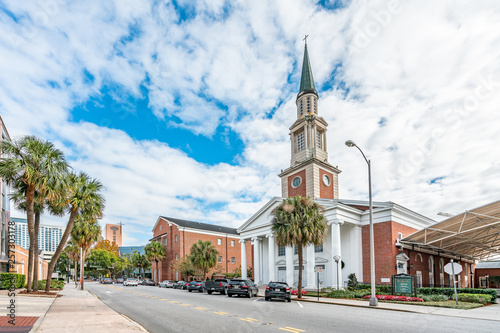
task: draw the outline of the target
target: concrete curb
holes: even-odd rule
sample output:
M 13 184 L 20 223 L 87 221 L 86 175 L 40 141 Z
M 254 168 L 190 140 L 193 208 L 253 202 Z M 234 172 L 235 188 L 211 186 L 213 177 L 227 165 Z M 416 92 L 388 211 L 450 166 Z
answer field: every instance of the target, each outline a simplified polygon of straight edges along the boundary
M 112 311 L 120 315 L 127 320 L 133 324 L 137 327 L 144 332 L 148 333 L 148 331 L 138 323 L 131 319 L 125 315 L 116 311 L 110 307 L 105 303 L 99 299 L 97 295 L 93 293 L 89 290 L 85 290 L 98 300 Z
M 52 302 L 48 309 L 47 309 L 43 315 L 38 318 L 29 332 L 32 333 L 36 332 L 41 324 L 43 320 L 44 320 L 46 315 L 51 308 L 54 302 L 57 297 L 52 297 Z

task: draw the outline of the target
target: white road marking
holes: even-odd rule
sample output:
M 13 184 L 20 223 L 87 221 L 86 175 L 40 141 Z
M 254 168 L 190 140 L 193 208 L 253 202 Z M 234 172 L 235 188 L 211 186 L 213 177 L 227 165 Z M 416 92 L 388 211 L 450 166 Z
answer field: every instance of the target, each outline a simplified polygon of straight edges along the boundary
M 255 302 L 260 299 L 256 299 L 252 302 Z
M 297 300 L 297 304 L 302 308 L 303 308 L 302 304 L 298 301 Z

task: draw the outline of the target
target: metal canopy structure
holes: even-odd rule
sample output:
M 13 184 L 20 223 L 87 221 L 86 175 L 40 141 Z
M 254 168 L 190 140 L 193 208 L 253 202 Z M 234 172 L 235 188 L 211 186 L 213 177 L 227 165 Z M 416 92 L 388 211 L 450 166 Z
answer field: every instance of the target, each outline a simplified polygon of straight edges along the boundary
M 400 243 L 404 245 L 408 245 L 415 249 L 430 250 L 434 252 L 442 253 L 466 259 L 477 260 L 491 260 L 500 259 L 500 200 L 474 209 L 455 216 L 414 233 L 401 240 Z

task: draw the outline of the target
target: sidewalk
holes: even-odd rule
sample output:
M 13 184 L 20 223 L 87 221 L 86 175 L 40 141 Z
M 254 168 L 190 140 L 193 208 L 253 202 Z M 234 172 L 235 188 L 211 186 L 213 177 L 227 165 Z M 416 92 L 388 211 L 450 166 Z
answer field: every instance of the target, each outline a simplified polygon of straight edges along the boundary
M 388 310 L 408 312 L 427 314 L 448 316 L 464 318 L 468 318 L 490 320 L 500 321 L 500 304 L 494 304 L 474 309 L 468 310 L 455 309 L 417 305 L 379 302 L 377 307 L 370 307 L 368 301 L 364 301 L 344 299 L 340 299 L 320 297 L 319 300 L 315 297 L 304 296 L 300 301 L 328 304 L 348 306 L 371 308 L 377 310 Z M 299 301 L 294 295 L 291 300 Z
M 73 283 L 65 285 L 64 289 L 59 293 L 64 296 L 55 299 L 49 309 L 45 316 L 36 323 L 31 332 L 48 332 L 52 333 L 65 332 L 77 333 L 82 332 L 90 332 L 94 333 L 107 332 L 146 332 L 141 326 L 114 311 L 87 291 L 76 290 Z

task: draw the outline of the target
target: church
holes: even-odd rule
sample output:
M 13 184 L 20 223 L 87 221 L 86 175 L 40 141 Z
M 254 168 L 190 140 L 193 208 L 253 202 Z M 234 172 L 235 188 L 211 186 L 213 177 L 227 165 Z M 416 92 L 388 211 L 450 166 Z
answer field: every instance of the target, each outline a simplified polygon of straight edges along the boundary
M 270 281 L 286 281 L 290 286 L 297 287 L 299 269 L 303 269 L 303 288 L 316 289 L 316 272 L 319 272 L 320 287 L 345 287 L 349 274 L 354 273 L 359 282 L 370 283 L 369 205 L 368 201 L 344 200 L 339 198 L 339 184 L 338 180 L 341 170 L 329 163 L 327 146 L 327 122 L 320 116 L 319 99 L 315 86 L 306 42 L 304 52 L 300 86 L 296 101 L 296 119 L 290 128 L 291 150 L 291 165 L 280 173 L 282 193 L 280 197 L 274 197 L 236 230 L 240 234 L 242 277 L 247 278 L 247 267 L 252 267 L 254 282 L 260 285 L 266 284 Z M 435 224 L 435 221 L 393 202 L 373 202 L 373 214 L 375 249 L 375 276 L 376 284 L 389 284 L 392 275 L 403 273 L 414 275 L 419 286 L 443 286 L 448 283 L 442 266 L 455 256 L 431 250 L 418 250 L 400 243 L 402 239 L 420 230 Z M 298 267 L 297 248 L 278 246 L 271 230 L 272 210 L 283 202 L 283 198 L 292 197 L 297 195 L 309 196 L 323 207 L 328 227 L 323 244 L 317 246 L 311 245 L 304 248 L 304 264 L 302 268 Z M 457 258 L 460 264 L 465 266 L 463 272 L 459 277 L 459 285 L 468 286 L 468 272 L 472 270 L 473 259 Z M 253 255 L 247 256 L 247 244 L 252 243 Z M 252 262 L 247 264 L 247 258 L 252 258 Z

